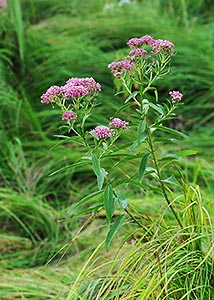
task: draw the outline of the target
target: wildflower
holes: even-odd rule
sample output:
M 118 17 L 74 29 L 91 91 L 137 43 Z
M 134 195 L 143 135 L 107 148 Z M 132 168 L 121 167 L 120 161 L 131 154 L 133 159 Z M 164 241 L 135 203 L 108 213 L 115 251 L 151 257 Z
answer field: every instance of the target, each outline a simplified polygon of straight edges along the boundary
M 156 54 L 160 54 L 163 51 L 169 51 L 173 50 L 174 46 L 174 44 L 172 42 L 165 40 L 158 39 L 157 41 L 156 39 L 152 45 L 152 49 Z
M 136 47 L 140 47 L 144 44 L 146 44 L 152 46 L 152 45 L 154 42 L 155 41 L 154 38 L 149 35 L 144 35 L 146 36 L 143 36 L 139 38 L 132 38 L 127 42 L 129 43 L 127 43 L 130 48 Z
M 67 80 L 66 84 L 68 84 L 74 86 L 82 86 L 87 89 L 88 93 L 92 91 L 101 91 L 101 85 L 98 83 L 91 77 L 90 78 L 86 77 L 87 78 L 71 78 Z
M 77 116 L 76 113 L 71 110 L 67 111 L 65 111 L 62 115 L 62 120 L 67 120 L 69 124 L 69 121 L 75 121 Z
M 127 127 L 129 123 L 129 122 L 124 121 L 119 118 L 112 118 L 110 121 L 109 125 L 117 129 L 121 128 L 125 130 L 125 129 L 129 128 Z
M 144 56 L 149 52 L 147 50 L 140 48 L 135 48 L 137 49 L 132 49 L 130 52 L 130 56 L 134 58 L 135 57 L 139 57 Z
M 127 70 L 131 70 L 133 66 L 129 60 L 128 59 L 124 59 L 126 60 L 116 62 L 112 62 L 112 63 L 108 65 L 109 66 L 107 67 L 111 69 L 111 73 L 115 76 L 119 76 L 119 77 Z
M 6 1 L 4 0 L 0 0 L 0 7 L 5 8 L 7 8 L 8 5 Z
M 76 98 L 77 97 L 82 97 L 88 95 L 90 92 L 95 91 L 101 91 L 101 85 L 94 80 L 93 78 L 69 78 L 66 83 L 62 88 L 64 93 L 66 97 Z
M 102 125 L 98 125 L 100 126 L 96 126 L 95 129 L 92 130 L 93 134 L 94 134 L 100 139 L 105 139 L 111 137 L 112 135 L 111 131 L 109 127 Z
M 76 86 L 69 83 L 68 83 L 62 87 L 64 95 L 67 97 L 75 98 L 77 97 L 86 96 L 88 93 L 87 87 L 86 89 L 83 85 Z
M 171 96 L 172 100 L 177 101 L 175 102 L 181 101 L 181 100 L 183 96 L 183 94 L 178 91 L 170 91 L 169 94 Z
M 54 85 L 55 86 L 51 86 L 40 98 L 43 100 L 40 102 L 48 104 L 49 103 L 55 99 L 53 98 L 59 96 L 63 94 L 63 91 L 61 87 Z

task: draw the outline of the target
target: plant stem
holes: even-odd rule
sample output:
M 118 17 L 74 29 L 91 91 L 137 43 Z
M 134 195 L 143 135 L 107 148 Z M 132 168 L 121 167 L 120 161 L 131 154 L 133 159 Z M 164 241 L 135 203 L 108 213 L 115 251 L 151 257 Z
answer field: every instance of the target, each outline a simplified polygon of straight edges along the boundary
M 148 139 L 148 145 L 149 145 L 152 156 L 154 162 L 155 168 L 157 172 L 158 180 L 161 186 L 162 192 L 165 199 L 174 216 L 178 223 L 181 228 L 183 228 L 183 226 L 179 217 L 177 213 L 173 207 L 172 204 L 169 199 L 163 182 L 161 178 L 161 176 L 158 164 L 157 159 L 155 155 L 155 151 L 153 145 L 150 129 L 151 128 L 147 127 Z

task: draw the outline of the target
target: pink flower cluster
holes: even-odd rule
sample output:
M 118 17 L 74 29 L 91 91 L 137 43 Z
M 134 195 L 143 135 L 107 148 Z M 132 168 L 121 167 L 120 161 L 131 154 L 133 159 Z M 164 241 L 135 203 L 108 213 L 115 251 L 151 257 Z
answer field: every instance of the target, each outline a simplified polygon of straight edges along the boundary
M 47 104 L 54 100 L 54 98 L 59 96 L 62 95 L 63 95 L 62 88 L 58 86 L 54 85 L 49 88 L 48 89 L 40 98 L 43 100 L 40 102 Z
M 177 102 L 181 101 L 181 100 L 183 96 L 183 94 L 178 91 L 170 91 L 169 94 L 171 96 L 172 100 Z
M 123 60 L 125 61 L 112 62 L 112 63 L 108 65 L 108 68 L 110 68 L 113 75 L 116 76 L 120 77 L 125 71 L 130 70 L 131 70 L 133 66 L 132 66 L 131 62 L 127 59 Z
M 131 59 L 133 56 L 133 58 L 137 57 L 146 56 L 148 52 L 147 50 L 140 48 L 134 48 L 136 49 L 131 49 L 130 53 Z
M 5 8 L 7 8 L 8 5 L 6 1 L 4 0 L 0 0 L 0 7 Z
M 152 46 L 155 40 L 154 39 L 154 38 L 149 35 L 145 35 L 145 36 L 138 38 L 132 38 L 127 42 L 129 43 L 127 43 L 130 48 L 139 47 L 140 47 L 144 44 L 146 44 Z
M 109 126 L 115 128 L 113 129 L 109 128 L 109 127 L 102 125 L 96 126 L 95 129 L 92 130 L 92 133 L 96 135 L 98 139 L 106 139 L 110 137 L 115 135 L 116 133 L 116 131 L 114 129 L 121 129 L 119 128 L 125 129 L 129 128 L 127 127 L 129 123 L 118 118 L 111 118 L 110 121 Z
M 172 42 L 165 40 L 158 39 L 156 40 L 152 37 L 148 35 L 145 35 L 145 36 L 138 38 L 131 38 L 127 43 L 130 48 L 139 48 L 145 44 L 151 46 L 152 51 L 156 53 L 157 54 L 161 53 L 163 51 L 170 51 L 174 48 L 174 44 Z M 131 52 L 130 53 L 131 55 Z
M 54 98 L 57 97 L 61 96 L 64 98 L 70 97 L 73 98 L 82 97 L 87 95 L 94 91 L 101 91 L 101 85 L 98 83 L 92 78 L 72 78 L 68 79 L 65 85 L 60 87 L 55 85 L 50 87 L 45 93 L 41 96 L 42 102 L 47 104 L 55 100 Z
M 70 121 L 75 121 L 77 117 L 76 113 L 71 110 L 67 111 L 65 111 L 62 115 L 62 120 L 67 120 L 69 124 Z
M 92 130 L 93 134 L 94 134 L 100 139 L 106 139 L 112 136 L 112 133 L 109 127 L 102 125 L 98 125 L 100 126 L 96 126 L 95 129 Z
M 95 81 L 92 77 L 88 78 L 87 77 L 85 78 L 71 78 L 66 82 L 66 86 L 68 86 L 68 88 L 73 86 L 76 87 L 81 87 L 87 90 L 87 93 L 89 93 L 93 91 L 101 91 L 101 85 Z
M 121 120 L 120 118 L 112 118 L 110 121 L 109 125 L 117 129 L 121 128 L 125 130 L 125 129 L 129 128 L 127 127 L 129 124 L 129 122 Z
M 169 51 L 173 50 L 174 46 L 175 46 L 172 42 L 165 40 L 157 39 L 159 40 L 155 40 L 152 46 L 152 50 L 157 54 L 160 54 L 163 50 L 165 51 Z
M 140 57 L 149 57 L 149 53 L 153 54 L 157 54 L 157 55 L 163 52 L 167 52 L 168 54 L 172 55 L 173 53 L 174 44 L 172 42 L 165 40 L 157 39 L 156 41 L 152 36 L 148 35 L 146 35 L 139 38 L 131 38 L 127 43 L 130 48 L 129 56 L 128 54 L 123 61 L 115 62 L 110 63 L 108 66 L 111 70 L 111 72 L 114 76 L 119 77 L 125 73 L 125 71 L 130 71 L 134 66 L 136 62 L 138 62 Z M 146 46 L 146 49 L 142 48 L 142 47 Z M 130 76 L 132 76 L 132 73 L 130 73 Z

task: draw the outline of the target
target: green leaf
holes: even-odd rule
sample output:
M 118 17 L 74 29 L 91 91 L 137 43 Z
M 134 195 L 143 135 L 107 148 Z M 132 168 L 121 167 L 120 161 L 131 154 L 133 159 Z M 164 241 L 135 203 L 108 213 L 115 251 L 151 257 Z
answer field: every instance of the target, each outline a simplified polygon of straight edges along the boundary
M 159 129 L 159 130 L 167 132 L 180 137 L 186 138 L 189 137 L 185 134 L 179 131 L 175 130 L 171 128 L 160 125 L 155 127 L 157 128 L 155 129 Z
M 132 152 L 138 145 L 138 140 L 134 141 L 134 142 L 130 147 L 130 151 Z
M 91 154 L 92 160 L 92 165 L 94 172 L 98 178 L 99 175 L 100 177 L 101 172 L 100 165 L 99 161 L 95 153 L 93 153 Z
M 104 200 L 104 206 L 106 213 L 107 220 L 110 222 L 114 213 L 115 209 L 115 200 L 112 187 L 109 183 L 104 190 L 104 196 L 103 194 Z
M 129 97 L 125 100 L 125 104 L 126 103 L 131 99 L 137 96 L 138 93 L 139 95 L 139 91 L 136 91 L 134 92 L 128 96 Z
M 103 202 L 99 202 L 97 203 L 96 203 L 92 205 L 85 209 L 83 209 L 77 212 L 73 211 L 75 212 L 71 212 L 70 216 L 74 216 L 75 214 L 76 218 L 78 216 L 84 215 L 92 211 L 94 211 L 94 215 L 96 214 L 99 209 L 99 208 L 103 207 Z
M 172 161 L 181 159 L 182 158 L 174 154 L 170 154 L 158 160 L 161 161 Z
M 128 199 L 124 196 L 120 194 L 117 194 L 117 200 L 121 206 L 123 210 L 127 208 L 128 204 Z
M 156 111 L 162 116 L 164 115 L 164 111 L 162 106 L 158 104 L 156 105 L 152 103 L 149 103 L 149 106 Z
M 117 217 L 115 221 L 111 227 L 107 235 L 106 241 L 105 244 L 106 250 L 108 250 L 110 246 L 112 240 L 115 235 L 121 226 L 125 218 L 125 215 L 120 215 L 122 216 Z
M 137 137 L 138 145 L 143 141 L 145 140 L 146 136 L 145 137 L 146 122 L 145 120 L 140 120 L 137 130 Z
M 116 112 L 115 115 L 118 115 L 120 112 L 125 110 L 131 106 L 133 106 L 133 102 L 129 102 L 131 103 L 127 103 L 119 108 Z
M 139 178 L 140 182 L 141 182 L 145 172 L 147 164 L 148 158 L 150 154 L 148 153 L 146 154 L 142 157 L 141 162 L 139 168 Z
M 149 189 L 150 189 L 150 186 L 149 185 L 140 183 L 138 180 L 130 179 L 131 178 L 128 178 L 119 180 L 115 183 L 115 187 L 118 186 L 119 186 L 123 184 L 133 185 L 138 187 L 144 190 Z
M 70 169 L 74 169 L 74 168 L 82 165 L 88 163 L 89 160 L 85 158 L 81 158 L 81 159 L 77 161 L 71 165 L 66 166 L 59 169 L 55 171 L 48 175 L 49 177 L 54 175 L 65 170 Z
M 102 189 L 105 177 L 107 174 L 107 173 L 104 168 L 102 168 L 100 167 L 100 163 L 95 153 L 92 153 L 91 157 L 92 159 L 92 165 L 94 172 L 97 177 L 97 182 L 99 190 L 101 190 Z
M 186 150 L 178 152 L 175 154 L 178 155 L 180 157 L 186 157 L 184 156 L 194 155 L 198 153 L 198 151 L 193 149 L 189 150 L 191 149 L 187 150 Z
M 171 176 L 164 180 L 162 180 L 162 182 L 174 185 L 179 186 L 179 182 L 178 181 L 175 177 L 176 176 L 172 175 Z
M 100 175 L 97 176 L 97 181 L 99 190 L 101 190 L 103 186 L 104 180 L 107 174 L 108 174 L 103 167 L 102 169 L 101 167 L 100 171 Z
M 95 192 L 94 192 L 88 195 L 83 198 L 77 203 L 76 203 L 70 207 L 69 212 L 68 210 L 69 215 L 74 213 L 72 212 L 81 205 L 85 203 L 91 199 L 92 199 L 96 196 L 104 192 L 102 191 L 104 190 L 100 190 Z

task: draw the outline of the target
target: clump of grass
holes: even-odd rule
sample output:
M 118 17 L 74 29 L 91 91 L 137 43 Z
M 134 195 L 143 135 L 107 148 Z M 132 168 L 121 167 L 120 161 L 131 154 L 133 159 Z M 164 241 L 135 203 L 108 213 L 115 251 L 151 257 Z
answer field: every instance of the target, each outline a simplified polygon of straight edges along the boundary
M 147 231 L 140 229 L 133 233 L 133 227 L 128 239 L 127 237 L 112 261 L 97 265 L 96 260 L 99 256 L 99 246 L 86 263 L 73 285 L 66 299 L 99 299 L 189 299 L 212 299 L 214 294 L 213 283 L 213 226 L 211 221 L 211 217 L 203 205 L 198 187 L 185 186 L 186 192 L 186 196 L 181 208 L 183 212 L 183 229 L 168 223 L 163 214 L 158 219 L 153 221 Z M 100 274 L 106 274 L 104 277 Z

